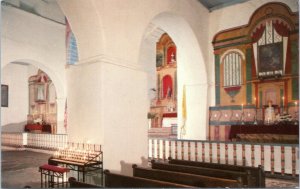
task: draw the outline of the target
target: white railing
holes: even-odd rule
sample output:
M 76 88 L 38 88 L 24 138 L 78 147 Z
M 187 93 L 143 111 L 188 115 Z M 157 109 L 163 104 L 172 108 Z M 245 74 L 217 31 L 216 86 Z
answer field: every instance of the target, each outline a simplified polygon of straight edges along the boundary
M 67 140 L 67 135 L 63 134 L 47 134 L 29 133 L 24 133 L 22 134 L 27 135 L 27 142 L 26 147 L 32 148 L 36 148 L 52 150 L 56 150 L 58 149 L 67 147 L 68 139 Z
M 68 139 L 67 135 L 63 134 L 52 134 L 30 133 L 14 133 L 2 132 L 1 134 L 1 138 L 2 146 L 20 147 L 25 148 L 35 148 L 53 151 L 53 150 L 64 149 L 64 148 L 94 151 L 101 151 L 101 145 L 99 144 L 81 143 L 73 142 L 69 142 Z
M 264 165 L 264 170 L 273 174 L 278 173 L 282 175 L 290 175 L 295 176 L 299 174 L 299 149 L 298 144 L 283 144 L 253 143 L 231 142 L 204 141 L 192 140 L 155 139 L 149 139 L 149 159 L 156 159 L 165 160 L 169 157 L 176 159 L 207 162 L 225 164 L 239 165 L 256 167 L 259 165 Z
M 4 146 L 21 147 L 23 147 L 26 140 L 24 140 L 24 138 L 23 133 L 6 133 L 2 132 L 1 137 L 1 145 Z
M 1 142 L 2 146 L 21 147 L 38 148 L 48 150 L 58 150 L 56 149 L 67 147 L 67 135 L 59 134 L 47 134 L 27 133 L 16 133 L 2 132 L 1 135 Z

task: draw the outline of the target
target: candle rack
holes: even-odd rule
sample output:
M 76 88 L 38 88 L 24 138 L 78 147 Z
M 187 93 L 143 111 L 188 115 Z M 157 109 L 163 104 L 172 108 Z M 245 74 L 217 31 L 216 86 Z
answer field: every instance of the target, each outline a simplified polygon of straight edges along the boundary
M 103 177 L 103 153 L 102 151 L 90 148 L 88 144 L 88 148 L 69 148 L 61 149 L 57 151 L 53 154 L 53 156 L 48 159 L 48 164 L 53 165 L 60 165 L 78 173 L 77 176 L 77 180 L 81 180 L 82 182 L 85 182 L 85 177 L 88 172 L 91 172 L 99 170 L 101 171 L 102 179 Z M 80 175 L 82 175 L 82 180 L 80 178 Z

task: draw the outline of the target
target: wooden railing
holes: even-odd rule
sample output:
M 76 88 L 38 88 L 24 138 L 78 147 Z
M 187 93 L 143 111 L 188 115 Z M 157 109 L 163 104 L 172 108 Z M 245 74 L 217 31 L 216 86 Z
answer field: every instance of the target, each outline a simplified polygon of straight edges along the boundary
M 299 148 L 297 144 L 282 144 L 260 143 L 226 142 L 191 140 L 160 139 L 159 139 L 149 139 L 149 158 L 152 159 L 167 160 L 168 157 L 172 157 L 173 159 L 177 159 L 197 161 L 217 163 L 258 167 L 258 165 L 263 165 L 265 171 L 271 174 L 290 175 L 294 177 L 299 174 Z

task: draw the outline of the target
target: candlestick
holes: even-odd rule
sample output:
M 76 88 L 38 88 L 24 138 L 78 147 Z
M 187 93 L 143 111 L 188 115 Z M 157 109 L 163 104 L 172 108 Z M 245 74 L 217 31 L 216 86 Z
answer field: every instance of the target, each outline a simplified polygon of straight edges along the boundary
M 283 107 L 282 114 L 284 114 L 284 105 L 285 107 L 284 103 L 285 105 L 284 100 L 284 95 L 282 98 L 282 103 Z

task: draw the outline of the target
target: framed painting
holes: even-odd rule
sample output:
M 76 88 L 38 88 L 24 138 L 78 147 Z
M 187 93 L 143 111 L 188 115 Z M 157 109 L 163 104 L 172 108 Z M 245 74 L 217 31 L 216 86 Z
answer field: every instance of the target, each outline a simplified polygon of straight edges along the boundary
M 1 85 L 1 107 L 8 107 L 8 96 L 9 98 L 8 93 L 8 85 Z
M 281 43 L 274 43 L 272 44 L 262 45 L 258 47 L 258 64 L 259 72 L 267 72 L 277 70 L 282 70 L 283 66 L 283 44 Z

